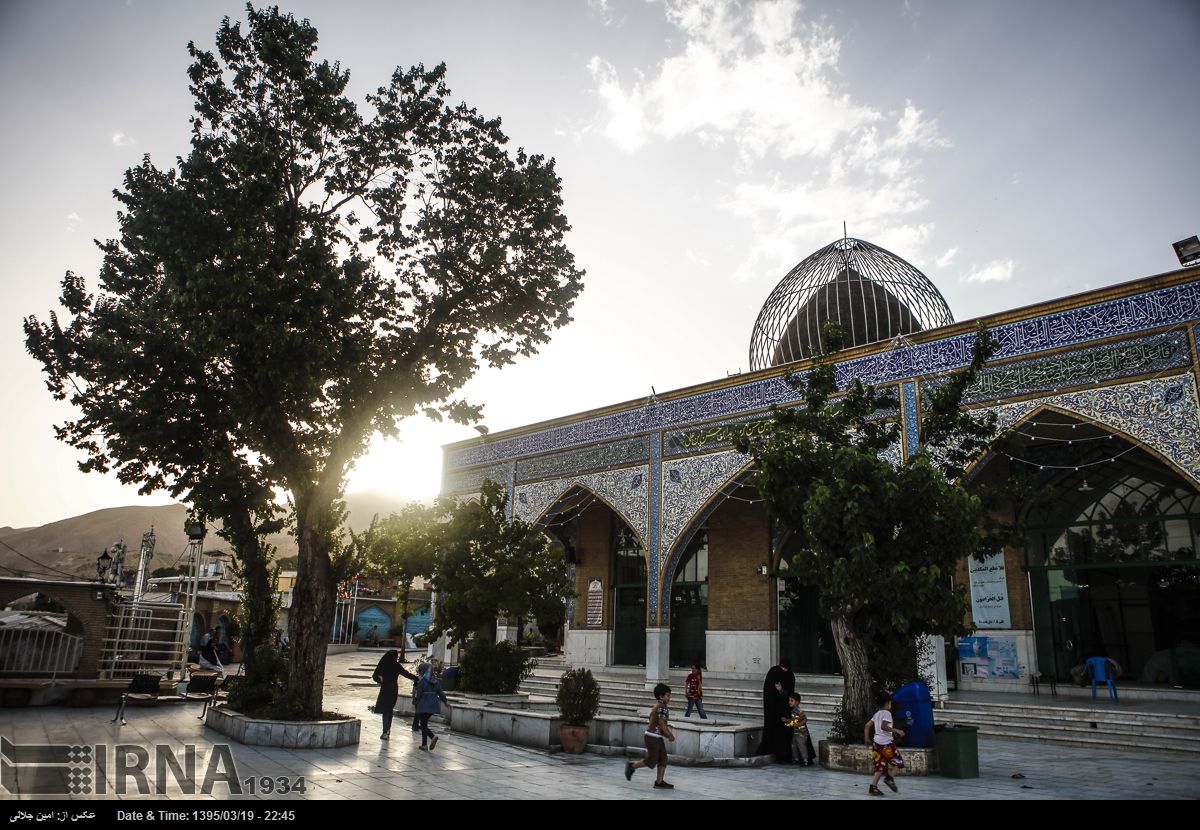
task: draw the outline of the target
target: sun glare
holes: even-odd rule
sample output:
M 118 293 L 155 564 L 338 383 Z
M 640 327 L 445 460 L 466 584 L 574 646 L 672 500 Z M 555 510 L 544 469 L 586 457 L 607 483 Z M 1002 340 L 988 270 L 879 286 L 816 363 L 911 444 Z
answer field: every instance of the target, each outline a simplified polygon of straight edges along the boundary
M 372 441 L 366 453 L 359 459 L 347 480 L 346 493 L 371 491 L 392 495 L 405 500 L 427 500 L 437 495 L 441 486 L 442 444 L 454 440 L 454 436 L 445 437 L 445 426 L 414 420 L 411 427 L 405 429 L 405 440 L 384 439 L 377 435 Z

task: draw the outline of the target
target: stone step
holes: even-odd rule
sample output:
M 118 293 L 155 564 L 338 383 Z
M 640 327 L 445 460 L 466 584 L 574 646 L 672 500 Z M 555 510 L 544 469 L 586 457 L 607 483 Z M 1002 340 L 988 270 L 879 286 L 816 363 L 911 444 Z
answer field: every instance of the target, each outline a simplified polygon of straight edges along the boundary
M 1200 717 L 1180 714 L 1135 712 L 1068 706 L 1032 706 L 1023 704 L 955 700 L 934 712 L 935 722 L 976 726 L 984 736 L 1051 744 L 1095 747 L 1099 749 L 1120 749 L 1132 746 L 1154 751 L 1200 754 Z M 605 672 L 596 676 L 601 686 L 601 705 L 605 711 L 645 715 L 650 705 L 643 675 L 632 672 L 628 674 Z M 761 692 L 751 688 L 734 688 L 705 685 L 705 709 L 711 718 L 759 723 L 761 718 Z M 830 725 L 841 699 L 841 692 L 802 690 L 804 706 L 811 722 L 822 727 Z M 533 675 L 522 685 L 525 691 L 552 699 L 557 689 L 558 675 L 548 672 Z

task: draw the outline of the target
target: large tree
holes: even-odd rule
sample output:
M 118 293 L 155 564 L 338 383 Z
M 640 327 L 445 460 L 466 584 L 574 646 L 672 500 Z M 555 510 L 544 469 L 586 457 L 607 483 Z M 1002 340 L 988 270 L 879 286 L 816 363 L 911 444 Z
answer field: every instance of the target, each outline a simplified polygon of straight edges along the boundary
M 583 278 L 563 240 L 569 227 L 561 209 L 561 185 L 552 160 L 509 149 L 499 122 L 450 99 L 445 67 L 397 69 L 387 83 L 368 96 L 365 115 L 344 93 L 350 74 L 339 65 L 316 60 L 317 32 L 306 20 L 248 5 L 246 29 L 226 18 L 217 32 L 215 53 L 191 45 L 190 91 L 195 100 L 190 153 L 165 171 L 148 159 L 125 175 L 119 239 L 105 243 L 99 295 L 89 297 L 81 280 L 68 274 L 62 295 L 73 323 L 26 321 L 29 348 L 45 364 L 54 393 L 69 397 L 85 414 L 59 432 L 99 467 L 116 462 L 128 479 L 193 495 L 214 474 L 256 494 L 239 512 L 262 525 L 272 503 L 257 497 L 278 487 L 289 495 L 300 557 L 290 622 L 292 665 L 287 693 L 301 716 L 320 713 L 327 638 L 333 615 L 342 492 L 347 471 L 375 433 L 398 436 L 400 420 L 417 412 L 469 421 L 479 410 L 452 396 L 483 364 L 498 367 L 537 350 L 552 329 L 565 324 Z M 104 405 L 135 411 L 128 419 L 96 415 Z M 187 434 L 176 448 L 163 423 L 173 421 Z M 219 502 L 204 509 L 225 521 Z
M 774 518 L 790 533 L 788 573 L 818 590 L 821 612 L 829 618 L 844 678 L 843 721 L 851 737 L 873 711 L 873 675 L 894 666 L 871 656 L 888 650 L 911 653 L 915 637 L 928 634 L 955 635 L 967 633 L 964 622 L 967 605 L 964 590 L 950 585 L 953 572 L 965 557 L 996 552 L 1010 529 L 993 521 L 989 501 L 967 487 L 963 472 L 988 448 L 995 434 L 995 414 L 963 410 L 962 396 L 996 346 L 984 329 L 978 333 L 971 365 L 928 393 L 918 449 L 896 466 L 885 452 L 900 440 L 900 424 L 886 415 L 898 406 L 895 396 L 855 380 L 839 395 L 832 358 L 844 336 L 833 324 L 823 333 L 828 352 L 797 384 L 804 386 L 804 405 L 775 410 L 767 426 L 737 433 L 736 446 L 755 460 L 754 481 Z

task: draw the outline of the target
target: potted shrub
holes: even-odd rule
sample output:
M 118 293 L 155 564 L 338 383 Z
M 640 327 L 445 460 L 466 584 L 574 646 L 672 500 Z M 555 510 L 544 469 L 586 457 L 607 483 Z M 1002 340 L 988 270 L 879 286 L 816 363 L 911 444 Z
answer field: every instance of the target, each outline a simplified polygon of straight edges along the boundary
M 583 752 L 586 746 L 588 733 L 588 724 L 598 712 L 600 700 L 600 687 L 588 669 L 573 669 L 563 673 L 558 687 L 557 702 L 563 721 L 559 728 L 560 734 L 560 744 L 565 752 L 578 754 Z

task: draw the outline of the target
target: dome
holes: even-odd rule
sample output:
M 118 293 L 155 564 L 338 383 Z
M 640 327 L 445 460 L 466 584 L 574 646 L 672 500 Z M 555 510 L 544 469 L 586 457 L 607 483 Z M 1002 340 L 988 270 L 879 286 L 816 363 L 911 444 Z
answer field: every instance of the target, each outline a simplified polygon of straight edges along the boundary
M 844 237 L 806 257 L 781 280 L 765 302 L 756 321 L 750 345 L 750 370 L 758 370 L 816 356 L 821 352 L 821 333 L 826 321 L 838 322 L 846 335 L 846 348 L 887 340 L 954 322 L 949 307 L 933 283 L 912 265 L 887 250 L 858 239 Z

